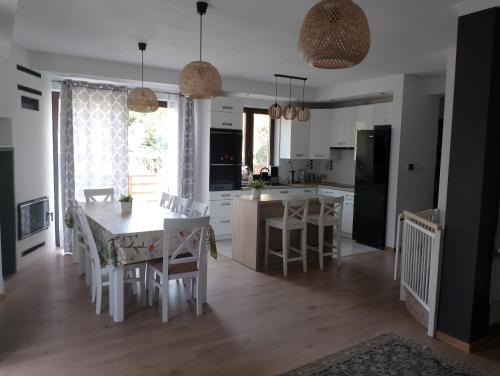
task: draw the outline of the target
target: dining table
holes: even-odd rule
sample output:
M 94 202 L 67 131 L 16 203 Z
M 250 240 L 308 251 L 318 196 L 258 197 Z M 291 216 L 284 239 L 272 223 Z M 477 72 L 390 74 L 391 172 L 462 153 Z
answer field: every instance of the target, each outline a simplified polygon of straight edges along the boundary
M 91 202 L 81 204 L 88 221 L 103 263 L 107 264 L 109 271 L 109 312 L 114 322 L 121 322 L 124 318 L 124 266 L 146 262 L 163 257 L 164 218 L 187 218 L 186 215 L 170 211 L 154 203 L 134 203 L 131 213 L 122 213 L 120 202 Z M 200 281 L 202 293 L 200 297 L 203 303 L 206 302 L 207 281 L 207 255 L 200 257 Z

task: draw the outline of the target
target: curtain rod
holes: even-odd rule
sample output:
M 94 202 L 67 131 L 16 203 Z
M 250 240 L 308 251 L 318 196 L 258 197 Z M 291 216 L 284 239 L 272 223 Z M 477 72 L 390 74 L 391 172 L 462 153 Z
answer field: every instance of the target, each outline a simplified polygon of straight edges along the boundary
M 179 96 L 183 96 L 183 94 L 178 92 L 176 93 L 172 92 L 168 92 L 164 91 L 152 90 L 156 93 L 161 94 L 174 95 Z M 131 87 L 123 85 L 115 85 L 115 86 L 130 90 L 134 89 L 134 87 Z M 114 84 L 94 83 L 89 83 L 87 84 L 97 86 L 101 85 L 104 86 L 108 85 L 112 85 Z M 59 83 L 64 83 L 65 80 L 53 80 L 50 82 Z M 73 81 L 75 82 L 82 83 L 82 81 Z

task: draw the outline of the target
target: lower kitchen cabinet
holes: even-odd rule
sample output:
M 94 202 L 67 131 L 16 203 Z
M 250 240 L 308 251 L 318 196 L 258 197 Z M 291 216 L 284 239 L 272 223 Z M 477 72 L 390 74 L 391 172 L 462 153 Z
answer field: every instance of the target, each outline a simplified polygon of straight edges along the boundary
M 232 236 L 232 213 L 233 199 L 242 195 L 242 191 L 238 190 L 236 191 L 218 191 L 210 192 L 210 224 L 214 230 L 216 239 L 230 239 Z

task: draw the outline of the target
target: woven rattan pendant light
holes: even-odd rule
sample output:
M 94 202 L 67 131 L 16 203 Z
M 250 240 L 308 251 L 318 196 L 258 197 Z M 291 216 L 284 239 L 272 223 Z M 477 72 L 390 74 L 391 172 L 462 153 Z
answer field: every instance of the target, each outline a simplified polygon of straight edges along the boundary
M 305 106 L 305 79 L 303 82 L 302 101 L 302 105 L 297 107 L 296 110 L 296 116 L 297 120 L 304 122 L 308 121 L 310 117 L 310 113 L 309 109 Z
M 350 0 L 322 0 L 310 9 L 303 22 L 299 38 L 299 53 L 307 63 L 317 68 L 330 69 L 348 68 L 360 63 L 366 56 L 370 47 L 370 32 L 366 15 L 361 8 Z
M 291 85 L 292 80 L 290 77 L 289 92 L 289 102 L 287 106 L 283 108 L 283 118 L 287 120 L 292 120 L 294 119 L 296 115 L 296 111 L 294 107 L 292 107 L 291 103 L 291 99 L 292 83 Z
M 137 112 L 146 113 L 155 112 L 158 108 L 158 101 L 156 95 L 152 90 L 148 88 L 144 88 L 144 52 L 146 48 L 147 44 L 141 41 L 138 45 L 141 52 L 141 88 L 134 88 L 129 92 L 127 101 L 129 110 Z
M 222 80 L 216 68 L 208 62 L 202 61 L 202 18 L 206 11 L 209 3 L 204 2 L 196 2 L 197 11 L 200 16 L 200 38 L 199 61 L 194 61 L 186 65 L 181 72 L 179 83 L 181 93 L 186 96 L 195 99 L 207 99 L 222 95 Z
M 277 102 L 278 86 L 277 77 L 275 74 L 275 103 L 271 105 L 268 109 L 268 115 L 273 119 L 278 119 L 281 117 L 282 113 L 282 109 L 280 105 Z

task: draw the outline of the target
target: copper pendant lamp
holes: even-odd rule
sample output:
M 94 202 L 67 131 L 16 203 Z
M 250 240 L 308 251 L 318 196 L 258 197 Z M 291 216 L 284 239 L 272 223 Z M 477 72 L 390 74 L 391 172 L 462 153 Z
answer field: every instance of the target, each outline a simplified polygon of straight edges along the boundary
M 277 80 L 278 78 L 275 74 L 275 103 L 271 105 L 268 109 L 268 114 L 270 118 L 275 119 L 275 120 L 280 118 L 282 114 L 282 109 L 280 105 L 277 102 L 278 85 Z
M 290 78 L 289 81 L 289 102 L 287 106 L 283 108 L 283 118 L 287 120 L 292 120 L 294 119 L 296 115 L 296 111 L 294 107 L 292 107 L 291 102 L 291 96 L 292 86 L 291 81 L 292 83 L 292 78 Z
M 296 110 L 296 116 L 297 120 L 304 122 L 308 121 L 310 117 L 310 113 L 309 109 L 305 106 L 305 79 L 303 82 L 302 101 L 302 105 L 297 107 Z
M 202 60 L 202 17 L 206 12 L 209 4 L 205 2 L 197 2 L 196 5 L 198 14 L 200 15 L 200 36 L 199 61 L 194 61 L 186 65 L 183 69 L 180 76 L 179 83 L 181 93 L 187 97 L 195 99 L 207 99 L 219 96 L 222 94 L 222 81 L 218 70 L 211 64 Z
M 141 87 L 132 89 L 129 93 L 127 99 L 128 109 L 131 111 L 146 113 L 155 112 L 158 108 L 158 101 L 156 95 L 153 90 L 148 88 L 144 88 L 144 52 L 146 49 L 147 44 L 141 41 L 138 45 L 141 52 Z
M 308 64 L 318 68 L 327 69 L 333 69 L 348 68 L 358 64 L 366 57 L 370 47 L 370 32 L 367 17 L 363 10 L 351 0 L 322 0 L 310 9 L 305 18 L 301 27 L 298 46 L 300 55 Z

